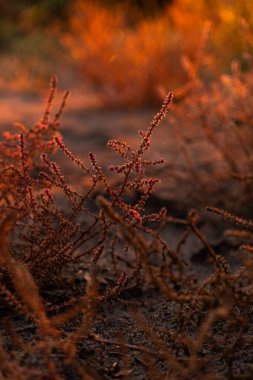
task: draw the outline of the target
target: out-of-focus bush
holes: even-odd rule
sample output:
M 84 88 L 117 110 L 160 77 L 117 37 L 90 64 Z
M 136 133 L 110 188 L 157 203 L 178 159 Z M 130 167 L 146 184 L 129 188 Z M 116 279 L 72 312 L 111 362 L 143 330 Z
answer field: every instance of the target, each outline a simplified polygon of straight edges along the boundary
M 64 36 L 64 41 L 69 48 L 73 56 L 80 64 L 83 72 L 89 79 L 103 88 L 107 98 L 110 102 L 137 105 L 158 102 L 161 88 L 174 89 L 183 85 L 189 78 L 187 71 L 182 63 L 182 57 L 186 56 L 193 66 L 201 63 L 198 67 L 202 79 L 207 80 L 225 71 L 229 71 L 231 59 L 244 59 L 243 53 L 250 53 L 252 44 L 253 3 L 248 0 L 222 2 L 201 0 L 196 2 L 192 0 L 169 1 L 161 8 L 153 6 L 152 12 L 145 12 L 145 4 L 141 8 L 134 5 L 130 2 L 120 2 L 115 4 L 101 1 L 87 1 L 77 0 L 70 8 L 70 32 Z M 204 55 L 200 57 L 202 32 L 206 20 L 210 20 L 212 27 L 211 37 Z
M 252 52 L 253 34 L 253 2 L 249 0 L 227 0 L 223 1 L 213 0 L 201 0 L 197 1 L 187 0 L 175 0 L 170 10 L 170 16 L 173 21 L 174 28 L 180 33 L 180 38 L 183 50 L 189 57 L 194 58 L 195 54 L 196 42 L 203 27 L 203 20 L 210 20 L 212 24 L 212 32 L 208 48 L 209 55 L 208 56 L 209 71 L 215 76 L 228 71 L 232 60 L 237 59 L 243 61 L 245 54 Z
M 123 4 L 109 8 L 102 5 L 98 2 L 78 0 L 71 10 L 70 27 L 72 32 L 64 36 L 64 40 L 70 49 L 74 58 L 80 62 L 84 74 L 95 83 L 103 86 L 107 97 L 109 101 L 132 104 L 136 105 L 160 100 L 158 94 L 159 86 L 171 86 L 176 84 L 182 75 L 182 70 L 180 66 L 180 57 L 182 53 L 177 35 L 171 32 L 171 24 L 167 7 L 164 9 L 164 13 L 158 17 L 141 18 L 128 4 Z M 177 46 L 178 54 L 174 53 Z

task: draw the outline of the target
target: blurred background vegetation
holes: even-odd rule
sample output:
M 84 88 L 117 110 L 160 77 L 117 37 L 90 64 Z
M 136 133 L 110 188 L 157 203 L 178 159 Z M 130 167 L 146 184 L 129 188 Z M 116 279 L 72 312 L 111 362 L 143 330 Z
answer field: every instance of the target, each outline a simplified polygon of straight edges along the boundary
M 251 66 L 253 15 L 253 0 L 166 0 L 135 0 L 38 0 L 10 1 L 0 0 L 0 68 L 1 72 L 0 87 L 6 90 L 27 90 L 35 92 L 46 85 L 51 74 L 57 73 L 62 83 L 72 87 L 82 79 L 84 83 L 89 83 L 102 94 L 108 103 L 137 106 L 158 103 L 166 91 L 184 88 L 199 77 L 206 83 L 224 73 L 229 73 L 231 69 L 231 62 L 235 60 L 239 62 L 243 70 L 248 70 Z

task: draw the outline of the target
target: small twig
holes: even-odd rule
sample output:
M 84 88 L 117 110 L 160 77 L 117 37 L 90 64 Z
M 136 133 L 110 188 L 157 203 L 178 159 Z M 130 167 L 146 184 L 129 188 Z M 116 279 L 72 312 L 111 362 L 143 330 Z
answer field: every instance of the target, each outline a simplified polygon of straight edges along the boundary
M 127 348 L 135 350 L 151 355 L 155 355 L 157 354 L 153 351 L 145 348 L 146 347 L 140 346 L 124 343 L 119 341 L 115 341 L 107 339 L 102 338 L 100 335 L 92 333 L 89 333 L 89 337 L 95 341 L 104 344 L 110 344 L 118 346 L 122 346 Z

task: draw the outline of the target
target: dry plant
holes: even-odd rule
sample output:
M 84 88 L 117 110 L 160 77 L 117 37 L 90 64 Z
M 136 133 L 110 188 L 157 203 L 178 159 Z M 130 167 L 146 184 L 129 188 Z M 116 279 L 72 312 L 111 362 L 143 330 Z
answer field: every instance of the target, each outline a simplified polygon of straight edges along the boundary
M 1 315 L 0 374 L 2 379 L 91 379 L 136 378 L 141 366 L 144 378 L 153 380 L 161 378 L 180 379 L 228 379 L 237 378 L 241 371 L 245 379 L 252 377 L 252 368 L 244 357 L 252 358 L 249 346 L 252 342 L 252 247 L 250 243 L 242 247 L 248 254 L 236 267 L 229 265 L 228 252 L 211 245 L 201 229 L 201 219 L 196 209 L 191 209 L 185 218 L 169 216 L 165 208 L 152 213 L 147 213 L 147 202 L 159 180 L 147 175 L 147 170 L 162 163 L 164 160 L 150 161 L 145 156 L 151 146 L 153 136 L 171 105 L 173 94 L 168 94 L 160 110 L 146 130 L 139 131 L 140 140 L 136 150 L 123 141 L 109 140 L 108 145 L 121 159 L 104 171 L 91 152 L 86 163 L 79 159 L 65 145 L 59 133 L 59 121 L 69 93 L 64 94 L 62 102 L 54 117 L 51 110 L 56 88 L 56 78 L 53 77 L 44 113 L 40 121 L 30 128 L 17 124 L 18 134 L 5 132 L 1 144 L 1 162 L 0 281 Z M 61 168 L 52 158 L 57 149 L 77 166 L 85 178 L 86 187 L 78 191 L 66 179 Z M 207 276 L 192 272 L 188 266 L 194 266 L 189 253 L 185 254 L 183 248 L 192 237 L 199 243 L 206 258 Z M 210 206 L 211 211 L 235 222 L 247 230 L 229 233 L 250 240 L 253 221 Z M 171 248 L 166 233 L 173 224 L 182 232 L 175 247 Z M 76 274 L 79 270 L 83 275 L 82 280 L 75 286 Z M 239 172 L 235 175 L 242 180 L 244 176 Z
M 171 23 L 168 9 L 164 10 L 163 14 L 155 18 L 140 18 L 135 8 L 127 5 L 127 3 L 108 8 L 99 2 L 89 1 L 77 1 L 72 5 L 70 20 L 70 32 L 62 38 L 64 43 L 68 46 L 73 56 L 80 64 L 81 69 L 87 78 L 104 90 L 106 102 L 110 104 L 127 104 L 136 106 L 146 103 L 160 103 L 160 87 L 165 88 L 175 86 L 182 76 L 186 79 L 186 75 L 180 67 L 180 59 L 176 59 L 183 53 L 175 54 L 175 45 L 179 46 L 177 36 L 171 32 Z M 167 69 L 172 66 L 173 70 Z
M 87 1 L 77 0 L 70 9 L 69 31 L 61 38 L 79 65 L 86 78 L 92 82 L 104 92 L 107 104 L 119 104 L 136 106 L 158 103 L 164 90 L 169 87 L 175 89 L 175 94 L 187 85 L 190 78 L 188 68 L 199 64 L 198 48 L 202 45 L 201 35 L 207 21 L 212 24 L 212 31 L 207 48 L 201 58 L 201 65 L 199 73 L 204 82 L 210 82 L 211 78 L 217 79 L 222 73 L 230 71 L 230 63 L 235 57 L 241 61 L 244 69 L 248 69 L 248 58 L 252 51 L 252 32 L 251 34 L 253 11 L 252 5 L 248 0 L 225 2 L 214 1 L 210 3 L 203 0 L 196 2 L 189 0 L 169 2 L 148 17 L 140 13 L 136 7 L 127 2 L 122 2 L 108 6 L 104 3 L 99 1 Z
M 206 205 L 208 195 L 209 203 L 214 201 L 218 207 L 226 207 L 235 206 L 234 212 L 240 212 L 241 207 L 245 207 L 252 198 L 252 186 L 251 181 L 252 173 L 252 118 L 251 114 L 252 104 L 251 96 L 253 80 L 252 67 L 250 66 L 248 71 L 244 72 L 239 62 L 234 61 L 231 66 L 232 75 L 223 75 L 210 86 L 205 85 L 197 72 L 194 86 L 182 102 L 180 102 L 168 116 L 168 127 L 173 130 L 163 134 L 163 141 L 170 139 L 172 135 L 177 141 L 177 148 L 175 152 L 163 149 L 162 154 L 167 163 L 165 167 L 161 168 L 160 176 L 161 180 L 160 190 L 166 198 L 166 188 L 171 188 L 174 178 L 184 191 L 177 194 L 181 202 L 187 201 L 191 198 L 192 205 Z M 171 174 L 169 178 L 166 174 L 168 168 Z M 248 55 L 249 63 L 252 59 Z M 172 166 L 169 160 L 173 160 Z M 226 200 L 223 194 L 227 194 Z

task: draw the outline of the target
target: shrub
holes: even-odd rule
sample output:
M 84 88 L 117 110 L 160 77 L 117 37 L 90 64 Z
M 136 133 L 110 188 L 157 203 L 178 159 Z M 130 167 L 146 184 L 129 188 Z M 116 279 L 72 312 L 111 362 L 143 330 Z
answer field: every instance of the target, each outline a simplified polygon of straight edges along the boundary
M 4 140 L 2 144 L 2 196 L 3 202 L 2 209 L 5 214 L 9 210 L 15 214 L 15 225 L 13 229 L 13 234 L 18 236 L 12 248 L 13 252 L 18 251 L 21 261 L 27 263 L 30 271 L 39 283 L 47 282 L 52 277 L 58 277 L 63 266 L 69 262 L 76 261 L 81 258 L 93 256 L 92 262 L 96 262 L 107 247 L 113 235 L 115 240 L 121 239 L 117 236 L 120 229 L 127 246 L 126 251 L 130 247 L 134 250 L 140 267 L 142 262 L 141 256 L 148 254 L 149 246 L 142 238 L 138 231 L 145 233 L 155 240 L 160 240 L 153 231 L 145 226 L 149 221 L 157 222 L 165 216 L 163 208 L 159 214 L 142 215 L 147 201 L 158 179 L 145 177 L 145 169 L 150 166 L 159 164 L 163 160 L 151 162 L 143 158 L 144 153 L 149 150 L 152 134 L 164 116 L 172 99 L 172 94 L 168 95 L 162 108 L 150 125 L 147 131 L 140 131 L 141 140 L 137 150 L 133 150 L 126 143 L 115 140 L 108 141 L 108 147 L 117 152 L 123 160 L 122 164 L 109 166 L 109 172 L 115 172 L 122 177 L 122 181 L 117 188 L 113 188 L 97 162 L 95 154 L 89 153 L 90 166 L 86 165 L 66 148 L 58 133 L 59 119 L 65 104 L 67 92 L 64 96 L 63 103 L 55 116 L 51 117 L 50 111 L 55 91 L 55 78 L 52 79 L 52 86 L 44 115 L 40 121 L 31 130 L 17 124 L 22 133 L 15 135 L 4 133 Z M 79 193 L 69 185 L 56 162 L 50 160 L 48 153 L 53 153 L 57 145 L 75 165 L 80 167 L 89 184 L 88 188 Z M 128 204 L 125 199 L 129 192 L 140 191 L 143 193 L 140 199 L 132 204 Z M 59 200 L 54 193 L 54 189 L 59 189 L 66 199 L 64 212 L 59 206 Z M 100 196 L 97 200 L 97 206 L 91 208 L 90 204 L 100 184 L 100 192 L 105 194 L 106 198 Z
M 1 147 L 1 158 L 0 293 L 3 311 L 0 322 L 3 326 L 0 348 L 1 367 L 0 374 L 3 379 L 58 379 L 73 378 L 94 379 L 137 376 L 136 362 L 140 363 L 144 377 L 154 380 L 168 375 L 177 379 L 202 378 L 233 377 L 243 366 L 243 376 L 251 377 L 251 368 L 245 362 L 251 354 L 248 345 L 253 341 L 250 333 L 252 326 L 252 259 L 242 260 L 243 267 L 229 266 L 229 245 L 212 246 L 201 229 L 199 212 L 192 208 L 184 218 L 168 216 L 165 208 L 151 214 L 147 212 L 147 202 L 158 180 L 146 175 L 146 169 L 161 164 L 163 160 L 151 161 L 145 158 L 151 144 L 153 135 L 167 111 L 172 100 L 172 93 L 168 94 L 161 109 L 145 131 L 139 131 L 140 141 L 136 150 L 122 141 L 110 140 L 107 146 L 116 152 L 121 160 L 104 171 L 97 161 L 94 153 L 89 154 L 87 165 L 66 148 L 58 131 L 60 117 L 69 93 L 65 93 L 60 109 L 52 116 L 51 108 L 56 88 L 56 80 L 54 77 L 42 119 L 31 128 L 17 124 L 20 133 L 15 135 L 5 132 Z M 81 170 L 86 179 L 87 187 L 80 192 L 68 184 L 59 166 L 51 159 L 57 148 Z M 201 273 L 187 266 L 195 262 L 188 252 L 190 241 L 201 244 L 201 254 L 208 258 L 202 268 L 208 271 Z M 210 206 L 209 210 L 239 224 L 248 230 L 252 229 L 253 221 Z M 169 247 L 166 233 L 172 225 L 176 225 L 181 232 L 174 248 Z M 251 231 L 240 231 L 232 234 L 252 240 Z M 82 269 L 84 274 L 76 289 L 74 280 L 77 272 Z M 241 248 L 252 254 L 252 248 L 250 244 Z M 112 354 L 120 357 L 117 362 L 110 362 Z
M 161 131 L 161 146 L 160 151 L 167 164 L 159 169 L 159 176 L 161 180 L 154 193 L 165 200 L 177 201 L 187 207 L 191 205 L 195 207 L 205 206 L 208 198 L 209 203 L 215 202 L 218 207 L 227 208 L 233 207 L 236 213 L 240 213 L 242 208 L 251 212 L 247 206 L 252 198 L 252 185 L 250 181 L 239 181 L 250 174 L 252 163 L 252 127 L 251 114 L 252 102 L 251 98 L 252 88 L 252 70 L 244 73 L 239 62 L 235 61 L 231 65 L 232 75 L 224 74 L 210 86 L 207 85 L 197 77 L 194 85 L 182 101 L 177 103 L 172 113 L 167 116 L 167 128 Z M 177 142 L 171 144 L 172 138 Z
M 140 19 L 135 13 L 135 9 L 125 5 L 115 6 L 109 9 L 98 2 L 87 2 L 77 1 L 73 6 L 70 19 L 70 32 L 64 36 L 63 40 L 70 50 L 74 58 L 80 63 L 81 69 L 87 78 L 104 90 L 106 103 L 137 105 L 145 103 L 160 103 L 159 87 L 173 86 L 183 74 L 178 59 L 179 55 L 174 55 L 174 48 L 178 41 L 177 36 L 171 33 L 170 21 L 168 11 L 164 10 L 164 14 L 161 18 Z M 174 67 L 171 76 L 169 67 Z M 133 21 L 129 21 L 130 14 Z
M 153 17 L 145 17 L 136 12 L 136 8 L 125 3 L 109 7 L 100 2 L 90 2 L 76 1 L 70 9 L 70 30 L 62 38 L 87 79 L 91 81 L 105 93 L 105 102 L 113 104 L 128 104 L 134 106 L 159 103 L 162 89 L 169 87 L 178 90 L 192 79 L 184 62 L 188 61 L 191 65 L 198 66 L 200 76 L 207 82 L 225 72 L 230 72 L 230 61 L 235 58 L 243 63 L 244 69 L 248 69 L 248 56 L 252 51 L 252 5 L 246 0 L 240 2 L 232 1 L 229 6 L 217 1 L 211 3 L 204 1 L 193 2 L 188 0 L 170 2 L 164 8 L 162 13 L 153 13 Z M 203 52 L 203 42 L 207 42 L 201 36 L 207 20 L 209 19 L 211 34 L 206 48 Z

